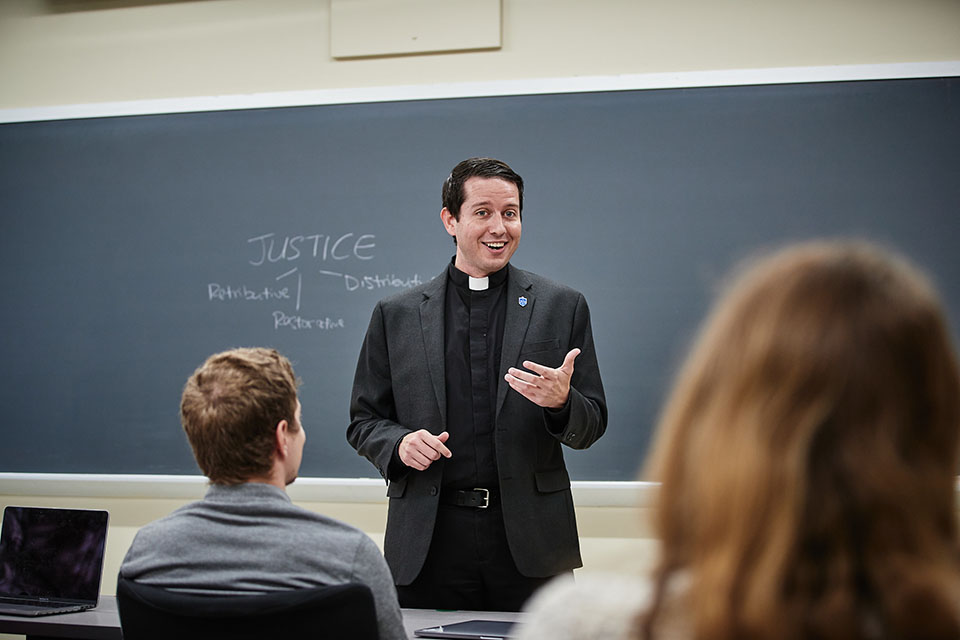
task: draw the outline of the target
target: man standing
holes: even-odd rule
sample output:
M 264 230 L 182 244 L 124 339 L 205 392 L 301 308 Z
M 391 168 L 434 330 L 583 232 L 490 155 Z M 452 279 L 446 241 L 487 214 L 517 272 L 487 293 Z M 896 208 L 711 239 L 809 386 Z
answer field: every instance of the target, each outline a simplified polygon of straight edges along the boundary
M 359 357 L 352 396 L 348 441 L 388 479 L 389 509 L 384 548 L 403 607 L 488 610 L 519 610 L 527 598 L 549 578 L 582 565 L 569 479 L 560 445 L 586 449 L 604 433 L 608 415 L 594 348 L 588 306 L 580 293 L 508 264 L 520 241 L 524 182 L 508 165 L 492 158 L 471 158 L 458 164 L 443 184 L 441 220 L 456 244 L 456 255 L 440 276 L 415 289 L 381 301 L 376 305 Z
M 188 592 L 215 595 L 248 595 L 355 582 L 369 586 L 375 602 L 380 639 L 400 640 L 407 638 L 390 572 L 377 546 L 367 535 L 349 525 L 293 505 L 284 488 L 297 478 L 305 439 L 295 376 L 289 361 L 273 349 L 236 349 L 211 356 L 187 381 L 181 400 L 181 420 L 198 464 L 212 484 L 204 498 L 140 529 L 127 553 L 120 570 L 121 576 L 139 583 Z

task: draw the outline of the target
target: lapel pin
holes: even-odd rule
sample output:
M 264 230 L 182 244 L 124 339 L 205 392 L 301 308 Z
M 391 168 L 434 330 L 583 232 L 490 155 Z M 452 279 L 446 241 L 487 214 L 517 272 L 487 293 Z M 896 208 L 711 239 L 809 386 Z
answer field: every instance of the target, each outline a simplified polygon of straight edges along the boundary
M 518 302 L 521 307 L 525 307 L 528 303 L 528 299 L 524 296 L 520 296 L 518 300 Z

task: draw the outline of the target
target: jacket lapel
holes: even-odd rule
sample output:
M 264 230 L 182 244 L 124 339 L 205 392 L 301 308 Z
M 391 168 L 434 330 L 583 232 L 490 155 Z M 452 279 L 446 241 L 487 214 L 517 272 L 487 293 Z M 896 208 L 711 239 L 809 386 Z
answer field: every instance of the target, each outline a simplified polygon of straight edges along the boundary
M 446 268 L 441 275 L 433 279 L 431 283 L 423 292 L 423 298 L 420 304 L 420 315 L 421 331 L 430 378 L 437 401 L 442 422 L 446 428 L 445 376 L 444 353 L 444 315 L 447 274 Z
M 509 269 L 505 319 L 498 384 L 497 403 L 495 414 L 498 418 L 510 386 L 503 380 L 508 369 L 517 363 L 521 349 L 530 320 L 535 302 L 535 297 L 531 291 L 532 283 L 524 272 L 510 265 Z

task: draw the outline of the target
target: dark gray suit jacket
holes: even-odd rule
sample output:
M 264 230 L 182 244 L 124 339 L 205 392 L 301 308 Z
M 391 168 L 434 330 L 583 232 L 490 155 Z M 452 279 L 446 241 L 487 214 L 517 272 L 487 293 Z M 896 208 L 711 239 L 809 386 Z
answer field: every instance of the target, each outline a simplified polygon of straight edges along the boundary
M 606 404 L 595 352 L 588 306 L 581 293 L 536 275 L 510 266 L 497 402 L 495 410 L 495 440 L 504 522 L 510 549 L 520 573 L 532 577 L 546 577 L 582 566 L 569 477 L 564 463 L 561 443 L 580 450 L 591 445 L 604 433 L 607 421 Z M 445 459 L 441 458 L 424 471 L 407 470 L 397 477 L 390 477 L 390 463 L 397 443 L 406 433 L 423 428 L 437 435 L 447 429 L 443 326 L 447 278 L 446 269 L 440 276 L 413 290 L 380 301 L 375 308 L 358 360 L 351 401 L 351 420 L 346 439 L 388 479 L 389 510 L 384 544 L 385 556 L 398 585 L 408 585 L 417 577 L 427 555 L 434 527 Z M 575 362 L 569 400 L 569 421 L 559 430 L 549 430 L 545 410 L 511 389 L 502 379 L 510 366 L 520 367 L 524 359 L 559 368 L 567 352 L 576 346 L 583 350 Z

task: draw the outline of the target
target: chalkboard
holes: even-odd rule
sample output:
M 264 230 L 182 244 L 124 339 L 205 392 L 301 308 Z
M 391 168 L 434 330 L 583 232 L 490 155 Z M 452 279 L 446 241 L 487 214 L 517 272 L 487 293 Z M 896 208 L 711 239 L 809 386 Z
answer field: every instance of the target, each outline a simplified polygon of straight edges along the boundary
M 489 155 L 507 160 L 527 181 L 523 238 L 513 263 L 582 290 L 591 306 L 597 349 L 609 403 L 608 434 L 590 450 L 566 455 L 575 480 L 634 480 L 669 383 L 723 275 L 733 264 L 756 251 L 815 236 L 858 236 L 896 247 L 929 271 L 946 296 L 955 334 L 960 309 L 960 78 L 934 78 L 419 100 L 8 123 L 0 126 L 0 290 L 3 296 L 0 398 L 5 416 L 0 470 L 11 472 L 198 474 L 177 418 L 182 383 L 208 354 L 234 346 L 267 345 L 289 355 L 302 381 L 301 398 L 308 437 L 301 476 L 376 477 L 376 470 L 345 443 L 349 395 L 358 349 L 376 300 L 438 275 L 455 250 L 439 219 L 441 181 L 456 162 L 471 155 Z

